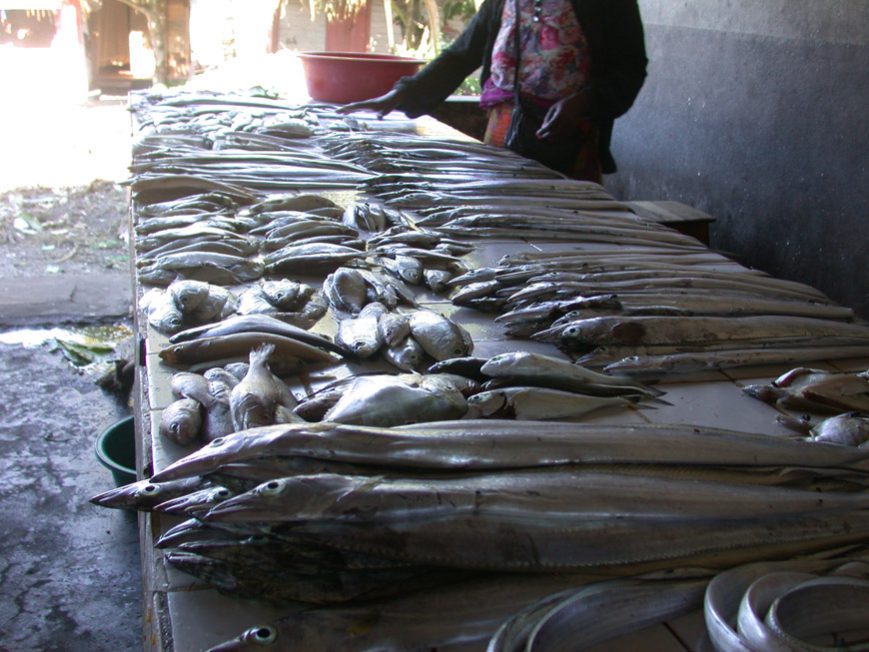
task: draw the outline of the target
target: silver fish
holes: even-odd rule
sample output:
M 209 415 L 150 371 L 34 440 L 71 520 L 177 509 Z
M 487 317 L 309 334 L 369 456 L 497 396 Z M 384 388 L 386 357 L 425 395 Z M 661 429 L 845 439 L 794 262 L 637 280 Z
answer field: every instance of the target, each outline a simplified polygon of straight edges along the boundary
M 527 384 L 600 395 L 633 394 L 648 396 L 660 396 L 661 391 L 623 376 L 602 374 L 566 360 L 546 355 L 519 351 L 492 356 L 480 369 L 481 373 L 493 378 L 509 378 Z
M 423 272 L 423 279 L 426 286 L 432 291 L 438 294 L 444 293 L 448 289 L 448 285 L 455 275 L 449 271 L 433 269 L 425 269 Z
M 347 352 L 325 336 L 291 325 L 273 316 L 264 314 L 248 314 L 226 318 L 217 323 L 193 328 L 178 332 L 169 340 L 172 344 L 200 338 L 213 337 L 239 333 L 267 333 L 285 337 L 340 354 Z
M 816 369 L 799 367 L 788 371 L 767 385 L 750 385 L 742 389 L 745 393 L 756 398 L 787 408 L 822 413 L 832 413 L 848 411 L 860 411 L 869 413 L 869 373 L 839 373 Z
M 402 313 L 394 312 L 385 312 L 379 317 L 377 327 L 384 344 L 391 347 L 396 345 L 403 341 L 410 333 L 410 325 L 408 316 Z
M 505 652 L 573 650 L 585 649 L 631 632 L 676 618 L 693 610 L 702 604 L 709 577 L 692 579 L 661 580 L 657 579 L 617 579 L 593 583 L 577 589 L 569 589 L 547 597 L 513 616 L 500 626 L 488 643 L 487 652 Z
M 467 356 L 472 352 L 472 343 L 469 343 L 467 335 L 451 320 L 433 311 L 421 309 L 413 311 L 410 315 L 410 326 L 411 334 L 429 356 L 439 361 L 451 358 Z
M 184 315 L 178 307 L 170 294 L 165 293 L 160 297 L 151 299 L 147 305 L 147 315 L 148 323 L 151 327 L 160 332 L 166 334 L 170 334 L 175 333 L 184 328 Z
M 204 487 L 209 481 L 196 477 L 163 483 L 153 483 L 148 480 L 143 480 L 117 487 L 101 493 L 91 498 L 89 502 L 103 507 L 144 511 L 150 511 L 158 504 L 174 498 L 187 495 Z
M 606 408 L 624 408 L 634 404 L 630 400 L 617 396 L 592 396 L 547 388 L 518 386 L 502 388 L 481 392 L 468 398 L 468 417 L 473 418 L 495 416 L 511 416 L 517 419 L 535 420 L 558 419 L 566 420 L 583 416 L 594 411 Z
M 204 403 L 205 413 L 201 430 L 202 440 L 210 442 L 227 435 L 235 431 L 230 405 L 231 389 L 238 384 L 239 380 L 230 381 L 223 376 L 209 378 L 208 385 L 208 402 Z M 232 376 L 227 371 L 226 375 Z
M 260 286 L 255 286 L 246 289 L 240 294 L 237 309 L 239 314 L 245 315 L 277 312 L 278 309 L 270 302 Z
M 460 392 L 442 386 L 432 391 L 417 383 L 408 385 L 407 379 L 390 376 L 358 376 L 353 380 L 337 402 L 324 416 L 324 420 L 342 423 L 383 426 L 391 426 L 416 422 L 460 418 L 467 410 L 467 404 Z
M 278 426 L 237 433 L 213 442 L 163 469 L 151 479 L 158 482 L 207 473 L 223 464 L 271 455 L 303 456 L 376 466 L 447 470 L 489 470 L 579 464 L 664 464 L 684 466 L 767 467 L 781 466 L 848 468 L 869 471 L 869 450 L 774 437 L 768 435 L 682 424 L 628 425 L 549 422 L 522 422 L 484 419 L 451 421 L 386 428 L 376 428 L 329 423 Z
M 189 314 L 206 300 L 209 294 L 209 284 L 201 281 L 187 280 L 178 280 L 169 285 L 166 290 L 172 297 L 179 309 L 185 314 Z
M 292 409 L 296 404 L 295 399 L 283 382 L 272 374 L 268 366 L 268 359 L 274 352 L 274 347 L 267 344 L 250 351 L 250 365 L 247 375 L 232 390 L 230 396 L 230 409 L 234 426 L 237 431 L 257 426 L 271 425 L 275 423 L 275 415 L 277 404 Z
M 203 404 L 207 403 L 208 399 L 208 380 L 201 374 L 190 372 L 178 372 L 173 374 L 170 380 L 170 385 L 173 395 L 179 398 L 191 398 Z
M 368 287 L 365 279 L 358 271 L 351 268 L 340 267 L 326 277 L 323 283 L 323 289 L 332 306 L 336 310 L 350 313 L 354 315 L 358 314 L 367 302 L 367 293 Z
M 382 342 L 378 328 L 378 316 L 369 312 L 352 318 L 346 318 L 339 321 L 336 342 L 343 350 L 348 351 L 360 359 L 370 358 L 382 347 Z
M 275 348 L 271 363 L 280 364 L 284 367 L 297 369 L 301 366 L 314 363 L 331 363 L 337 360 L 334 355 L 315 346 L 289 337 L 267 333 L 242 332 L 195 339 L 172 344 L 160 351 L 159 356 L 167 364 L 176 366 L 236 358 L 247 357 L 252 349 L 263 344 L 272 344 Z
M 393 366 L 403 371 L 415 371 L 419 369 L 422 364 L 425 357 L 425 353 L 421 346 L 412 336 L 407 335 L 395 345 L 387 345 L 382 350 L 383 357 Z M 408 326 L 409 332 L 409 323 L 405 322 Z
M 276 279 L 262 282 L 260 286 L 262 293 L 269 302 L 280 310 L 295 310 L 307 300 L 313 292 L 313 288 L 305 284 L 287 279 Z
M 190 398 L 185 398 L 174 401 L 162 411 L 159 431 L 162 436 L 180 445 L 185 446 L 191 443 L 198 437 L 202 419 L 201 411 L 202 407 L 198 401 Z

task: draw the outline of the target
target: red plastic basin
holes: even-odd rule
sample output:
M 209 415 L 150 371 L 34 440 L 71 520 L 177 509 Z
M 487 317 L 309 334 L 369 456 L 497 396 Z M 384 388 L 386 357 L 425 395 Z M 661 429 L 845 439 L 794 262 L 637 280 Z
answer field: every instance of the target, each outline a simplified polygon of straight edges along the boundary
M 384 94 L 390 90 L 396 81 L 402 77 L 415 74 L 425 61 L 385 54 L 356 53 L 346 52 L 300 52 L 299 56 L 303 64 L 309 96 L 314 100 L 327 102 L 344 103 L 370 99 Z

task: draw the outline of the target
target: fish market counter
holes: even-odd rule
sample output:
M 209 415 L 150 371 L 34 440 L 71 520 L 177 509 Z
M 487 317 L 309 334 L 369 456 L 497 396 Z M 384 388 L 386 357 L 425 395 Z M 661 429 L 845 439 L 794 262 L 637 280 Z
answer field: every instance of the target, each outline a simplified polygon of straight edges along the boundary
M 795 427 L 820 435 L 824 416 L 853 409 L 847 398 L 787 393 L 807 375 L 771 382 L 793 367 L 812 367 L 815 383 L 869 369 L 869 328 L 818 292 L 741 267 L 686 235 L 644 218 L 594 184 L 568 181 L 508 152 L 491 152 L 431 118 L 416 121 L 348 119 L 323 106 L 292 106 L 257 97 L 175 93 L 133 96 L 135 139 L 131 184 L 137 328 L 141 341 L 135 396 L 139 488 L 112 504 L 139 509 L 146 649 L 166 652 L 218 649 L 385 649 L 483 649 L 506 616 L 568 587 L 612 587 L 613 604 L 590 590 L 587 609 L 558 614 L 538 627 L 539 650 L 582 627 L 589 650 L 712 650 L 702 607 L 703 592 L 714 573 L 749 562 L 780 560 L 869 542 L 869 524 L 859 517 L 869 451 L 809 441 Z M 827 492 L 835 512 L 820 512 L 795 487 Z M 601 525 L 564 527 L 588 495 L 594 497 L 581 518 Z M 633 624 L 617 617 L 621 598 L 631 605 Z M 500 630 L 500 651 L 515 643 L 513 630 Z M 573 432 L 594 442 L 574 452 Z

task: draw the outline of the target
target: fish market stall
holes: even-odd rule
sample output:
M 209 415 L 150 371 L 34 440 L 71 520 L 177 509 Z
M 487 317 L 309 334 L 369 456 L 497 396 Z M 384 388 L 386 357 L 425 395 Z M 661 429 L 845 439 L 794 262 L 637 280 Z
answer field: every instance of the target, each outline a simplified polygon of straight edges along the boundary
M 148 650 L 546 649 L 578 648 L 689 650 L 732 649 L 776 635 L 817 640 L 802 613 L 824 604 L 818 623 L 849 634 L 865 626 L 869 523 L 867 422 L 869 378 L 869 325 L 812 288 L 742 267 L 692 237 L 642 216 L 595 184 L 568 180 L 531 161 L 476 143 L 432 120 L 346 118 L 327 105 L 293 106 L 270 98 L 180 92 L 132 96 L 136 137 L 130 178 L 137 328 L 142 340 L 137 400 L 139 482 L 94 498 L 101 505 L 139 510 Z M 756 581 L 790 572 L 780 607 L 756 604 L 755 620 L 735 625 L 739 601 Z M 767 611 L 778 625 L 771 634 L 763 625 Z

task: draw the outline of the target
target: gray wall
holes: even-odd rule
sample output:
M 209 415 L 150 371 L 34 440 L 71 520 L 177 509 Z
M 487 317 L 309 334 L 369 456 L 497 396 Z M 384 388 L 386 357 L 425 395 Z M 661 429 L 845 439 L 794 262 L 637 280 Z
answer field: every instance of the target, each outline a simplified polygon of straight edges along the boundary
M 857 0 L 640 0 L 650 61 L 649 77 L 633 109 L 616 123 L 613 150 L 621 171 L 605 180 L 608 188 L 619 198 L 639 200 L 677 200 L 694 206 L 717 218 L 712 230 L 712 246 L 732 255 L 745 264 L 814 286 L 869 318 L 869 271 L 866 267 L 869 238 L 869 47 L 869 1 Z

